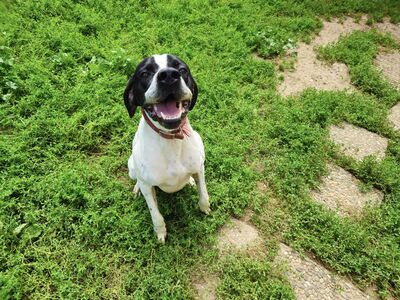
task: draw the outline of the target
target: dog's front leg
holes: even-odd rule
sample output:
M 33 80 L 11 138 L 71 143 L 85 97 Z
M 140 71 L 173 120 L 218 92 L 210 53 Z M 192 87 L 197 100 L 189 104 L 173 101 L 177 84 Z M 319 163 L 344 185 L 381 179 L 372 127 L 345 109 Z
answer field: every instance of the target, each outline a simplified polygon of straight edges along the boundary
M 166 226 L 163 217 L 159 211 L 156 198 L 155 187 L 146 184 L 138 181 L 139 186 L 140 190 L 144 197 L 147 203 L 151 216 L 155 232 L 159 241 L 164 244 L 166 236 Z
M 200 210 L 206 214 L 208 214 L 211 212 L 209 200 L 205 179 L 204 169 L 204 165 L 202 165 L 199 173 L 193 175 L 195 181 L 197 185 L 200 201 L 199 199 L 199 204 Z

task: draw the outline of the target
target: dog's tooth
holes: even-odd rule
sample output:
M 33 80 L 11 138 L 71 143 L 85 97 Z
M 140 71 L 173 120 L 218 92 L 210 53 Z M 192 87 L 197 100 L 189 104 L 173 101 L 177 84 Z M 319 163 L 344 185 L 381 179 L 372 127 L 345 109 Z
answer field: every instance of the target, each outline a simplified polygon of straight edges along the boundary
M 162 111 L 161 113 L 161 117 L 164 119 L 166 119 L 166 117 Z

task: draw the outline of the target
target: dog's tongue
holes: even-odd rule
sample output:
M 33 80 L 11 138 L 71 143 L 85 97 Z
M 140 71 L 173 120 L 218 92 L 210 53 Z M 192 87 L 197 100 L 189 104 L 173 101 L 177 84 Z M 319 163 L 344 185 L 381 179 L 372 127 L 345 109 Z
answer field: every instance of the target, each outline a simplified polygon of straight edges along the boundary
M 168 101 L 162 103 L 154 104 L 154 108 L 156 113 L 158 117 L 172 119 L 179 118 L 181 110 L 180 109 L 177 105 L 175 101 Z M 162 112 L 164 116 L 161 115 Z

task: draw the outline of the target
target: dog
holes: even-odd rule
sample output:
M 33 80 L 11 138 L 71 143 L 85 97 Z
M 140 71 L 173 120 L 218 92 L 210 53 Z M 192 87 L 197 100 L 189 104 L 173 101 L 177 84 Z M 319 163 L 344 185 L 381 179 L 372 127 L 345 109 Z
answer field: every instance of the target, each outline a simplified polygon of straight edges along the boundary
M 165 222 L 158 208 L 155 187 L 160 188 L 163 192 L 172 193 L 179 191 L 188 184 L 197 185 L 200 210 L 206 214 L 210 214 L 210 204 L 205 179 L 204 167 L 205 157 L 204 145 L 200 136 L 190 125 L 187 115 L 195 106 L 198 94 L 197 84 L 191 74 L 188 66 L 179 57 L 169 54 L 154 55 L 143 59 L 129 79 L 124 94 L 124 102 L 130 117 L 132 118 L 137 108 L 141 107 L 142 114 L 138 128 L 132 143 L 132 153 L 128 161 L 129 177 L 137 182 L 133 191 L 136 197 L 141 193 L 144 197 L 150 212 L 155 232 L 159 241 L 164 244 L 167 233 Z

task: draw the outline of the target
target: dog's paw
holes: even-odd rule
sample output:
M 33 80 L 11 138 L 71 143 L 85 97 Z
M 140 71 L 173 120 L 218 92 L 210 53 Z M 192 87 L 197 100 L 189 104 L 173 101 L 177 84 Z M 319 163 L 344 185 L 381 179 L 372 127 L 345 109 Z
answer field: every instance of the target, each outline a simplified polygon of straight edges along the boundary
M 160 243 L 165 244 L 165 241 L 167 233 L 165 224 L 160 226 L 154 227 L 155 233 L 156 231 L 157 238 Z
M 196 186 L 196 183 L 193 177 L 190 177 L 189 180 L 188 184 L 191 186 Z
M 140 197 L 140 189 L 138 183 L 136 183 L 134 188 L 133 190 L 134 198 L 136 198 Z
M 158 240 L 161 244 L 165 244 L 166 234 L 167 233 L 160 233 L 158 234 L 157 235 Z
M 204 213 L 208 215 L 208 213 L 209 215 L 211 211 L 210 206 L 210 204 L 207 199 L 207 201 L 200 201 L 199 204 L 200 210 Z

